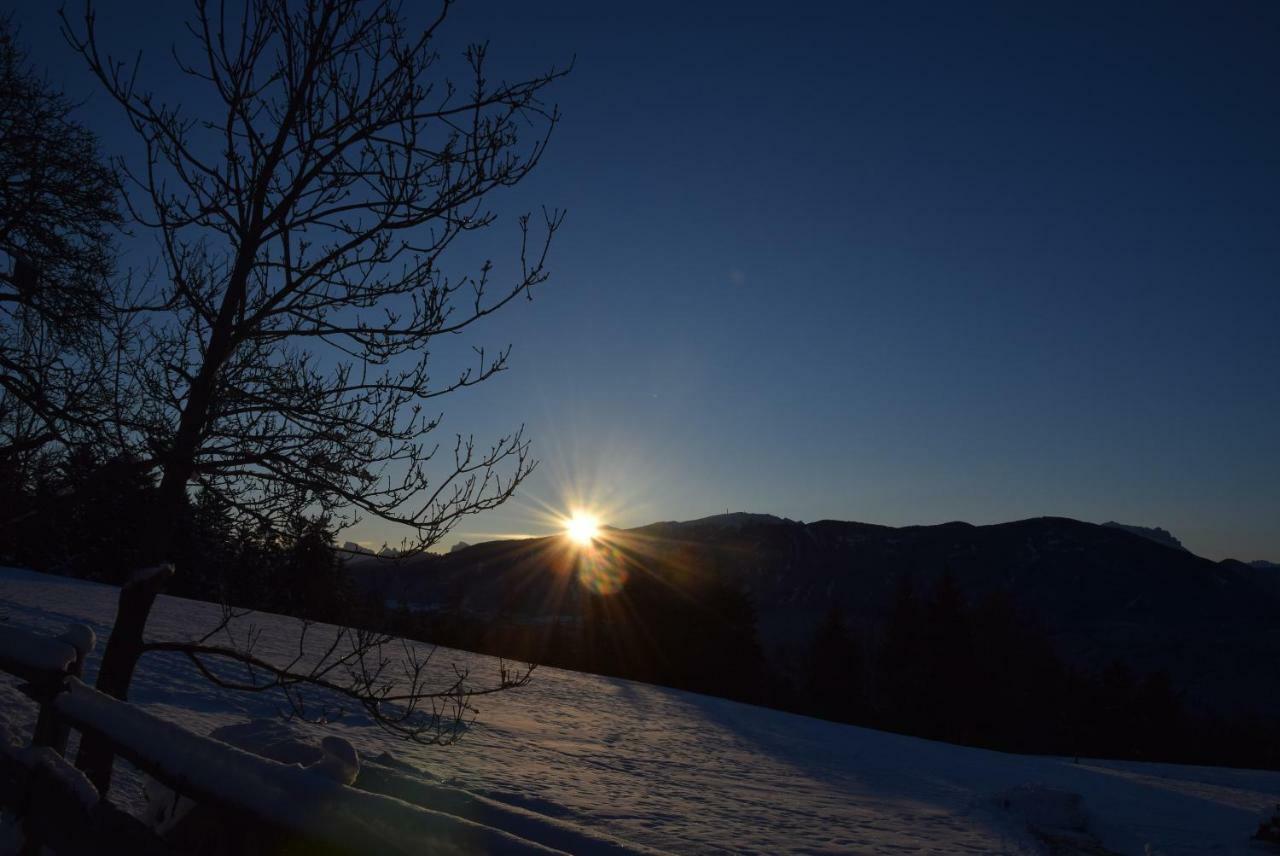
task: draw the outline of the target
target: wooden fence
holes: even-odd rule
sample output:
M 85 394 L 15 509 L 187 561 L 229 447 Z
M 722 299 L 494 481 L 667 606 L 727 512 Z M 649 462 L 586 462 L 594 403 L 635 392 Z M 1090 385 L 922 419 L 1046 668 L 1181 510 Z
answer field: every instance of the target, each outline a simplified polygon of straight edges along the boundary
M 22 746 L 11 733 L 0 733 L 0 802 L 21 820 L 25 853 L 40 854 L 43 845 L 58 853 L 88 853 L 120 848 L 119 852 L 146 854 L 171 852 L 160 839 L 135 818 L 102 799 L 84 775 L 64 758 L 71 723 L 57 714 L 51 702 L 64 691 L 65 682 L 77 679 L 94 644 L 94 633 L 82 625 L 74 625 L 59 638 L 48 638 L 7 627 L 0 627 L 0 669 L 27 682 L 22 689 L 41 705 L 29 748 Z
M 310 769 L 278 763 L 192 732 L 88 687 L 78 679 L 95 640 L 88 628 L 77 625 L 55 639 L 0 626 L 0 669 L 25 680 L 24 691 L 41 705 L 30 746 L 19 746 L 14 735 L 0 733 L 0 802 L 20 819 L 28 853 L 40 853 L 42 845 L 57 853 L 282 853 L 431 853 L 447 854 L 559 852 L 495 829 L 342 784 Z M 198 805 L 187 817 L 187 835 L 164 839 L 100 795 L 83 773 L 63 757 L 71 729 L 103 738 L 119 756 Z

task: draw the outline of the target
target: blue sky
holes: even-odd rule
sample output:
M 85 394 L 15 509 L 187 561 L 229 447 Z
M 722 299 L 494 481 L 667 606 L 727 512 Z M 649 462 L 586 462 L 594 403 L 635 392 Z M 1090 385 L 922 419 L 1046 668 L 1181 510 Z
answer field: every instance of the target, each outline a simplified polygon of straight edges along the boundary
M 512 504 L 467 521 L 444 543 L 549 529 L 548 511 L 587 501 L 618 526 L 744 509 L 808 520 L 834 517 L 897 525 L 965 520 L 979 524 L 1046 514 L 1167 527 L 1202 556 L 1280 559 L 1280 50 L 1280 5 L 1271 2 L 1216 4 L 879 4 L 463 3 L 447 24 L 441 50 L 488 38 L 492 59 L 511 76 L 576 56 L 575 72 L 551 93 L 566 116 L 537 175 L 494 203 L 504 218 L 465 252 L 509 260 L 518 211 L 543 204 L 569 209 L 545 290 L 458 345 L 514 343 L 512 370 L 448 402 L 445 429 L 492 436 L 525 422 L 541 465 Z M 34 59 L 84 104 L 80 115 L 111 151 L 128 145 L 117 118 L 57 36 L 53 8 L 31 3 L 15 10 Z M 127 56 L 142 48 L 148 68 L 167 69 L 166 45 L 182 37 L 176 12 L 142 3 L 102 2 L 102 39 Z M 401 535 L 368 523 L 345 537 L 378 542 Z M 181 98 L 182 83 L 161 79 Z

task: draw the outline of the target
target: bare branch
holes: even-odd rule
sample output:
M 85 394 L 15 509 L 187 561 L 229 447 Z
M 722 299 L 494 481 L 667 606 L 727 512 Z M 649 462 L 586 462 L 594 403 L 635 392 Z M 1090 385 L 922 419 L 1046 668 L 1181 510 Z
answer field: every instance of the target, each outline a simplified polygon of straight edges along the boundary
M 218 105 L 199 116 L 162 102 L 138 84 L 140 61 L 123 62 L 100 48 L 92 2 L 75 23 L 62 12 L 63 33 L 125 114 L 141 143 L 142 157 L 123 164 L 131 218 L 156 232 L 162 258 L 152 295 L 136 307 L 150 314 L 120 382 L 137 392 L 120 418 L 139 453 L 159 464 L 166 500 L 179 504 L 191 484 L 216 493 L 246 520 L 282 525 L 301 508 L 348 523 L 360 514 L 410 526 L 421 550 L 440 539 L 461 517 L 491 508 L 508 498 L 535 465 L 521 428 L 484 446 L 456 433 L 451 461 L 429 437 L 442 426 L 442 414 L 424 410 L 430 401 L 482 382 L 507 369 L 510 347 L 474 347 L 470 364 L 442 366 L 449 349 L 436 347 L 546 283 L 548 251 L 564 214 L 544 210 L 536 230 L 527 215 L 519 218 L 519 260 L 501 285 L 492 261 L 472 273 L 446 274 L 445 256 L 463 237 L 498 222 L 487 204 L 496 192 L 521 182 L 539 163 L 560 115 L 542 93 L 568 70 L 557 67 L 518 81 L 490 81 L 487 45 L 469 46 L 458 63 L 442 58 L 436 46 L 446 22 L 447 1 L 422 32 L 412 33 L 392 0 L 325 0 L 300 6 L 281 0 L 244 0 L 237 10 L 196 0 L 188 31 L 193 50 L 174 50 L 176 68 Z
M 366 713 L 376 725 L 391 734 L 423 744 L 447 744 L 459 739 L 475 718 L 473 698 L 524 686 L 531 680 L 534 664 L 512 669 L 500 660 L 497 679 L 487 685 L 473 686 L 468 670 L 453 664 L 442 679 L 430 669 L 435 647 L 424 655 L 408 643 L 377 632 L 352 628 L 329 628 L 333 637 L 310 653 L 315 625 L 303 621 L 294 656 L 286 663 L 274 662 L 257 653 L 260 639 L 258 628 L 250 624 L 237 636 L 234 622 L 248 614 L 224 608 L 221 621 L 210 631 L 192 642 L 145 642 L 144 651 L 182 653 L 206 679 L 223 688 L 254 693 L 280 691 L 290 715 L 308 719 L 332 719 L 342 715 L 353 704 Z M 322 697 L 318 712 L 308 689 Z

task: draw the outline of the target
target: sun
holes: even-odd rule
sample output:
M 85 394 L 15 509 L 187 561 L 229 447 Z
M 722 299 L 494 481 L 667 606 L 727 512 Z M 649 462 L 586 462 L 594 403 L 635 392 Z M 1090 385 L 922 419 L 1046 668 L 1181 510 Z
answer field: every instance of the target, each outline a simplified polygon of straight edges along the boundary
M 599 526 L 597 518 L 591 515 L 580 512 L 576 512 L 566 521 L 565 528 L 566 533 L 570 539 L 581 545 L 588 545 L 598 536 Z

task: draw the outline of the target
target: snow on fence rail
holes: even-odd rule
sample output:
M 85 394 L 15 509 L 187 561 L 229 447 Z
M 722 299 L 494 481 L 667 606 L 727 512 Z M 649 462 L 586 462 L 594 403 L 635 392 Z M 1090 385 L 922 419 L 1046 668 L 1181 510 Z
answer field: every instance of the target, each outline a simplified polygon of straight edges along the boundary
M 194 800 L 203 808 L 237 818 L 241 829 L 268 839 L 303 840 L 311 850 L 328 853 L 436 853 L 443 854 L 559 852 L 498 830 L 388 797 L 352 788 L 318 770 L 279 763 L 196 734 L 86 686 L 77 678 L 94 639 L 77 625 L 57 640 L 0 627 L 0 669 L 29 681 L 26 691 L 42 705 L 31 748 L 22 749 L 0 734 L 0 767 L 4 780 L 0 799 L 20 810 L 29 847 L 42 842 L 75 850 L 112 843 L 135 852 L 166 852 L 158 836 L 142 843 L 140 822 L 112 807 L 82 774 L 63 758 L 68 727 L 108 740 L 116 753 L 176 792 Z
M 102 799 L 85 776 L 59 754 L 47 746 L 22 747 L 14 743 L 10 734 L 6 731 L 0 734 L 0 804 L 14 808 L 21 819 L 26 852 L 40 853 L 43 845 L 55 852 L 89 852 L 107 850 L 144 856 L 170 852 L 155 835 L 138 820 Z
M 83 625 L 75 625 L 58 639 L 39 636 L 9 627 L 0 626 L 0 669 L 29 681 L 38 682 L 52 677 L 57 678 L 72 671 L 78 658 L 81 662 L 84 656 L 93 646 L 93 631 Z

